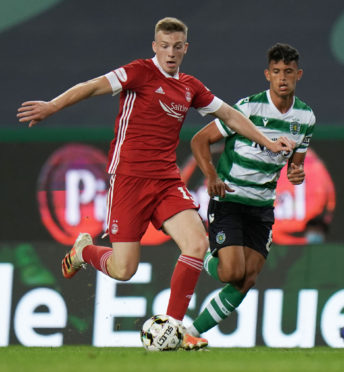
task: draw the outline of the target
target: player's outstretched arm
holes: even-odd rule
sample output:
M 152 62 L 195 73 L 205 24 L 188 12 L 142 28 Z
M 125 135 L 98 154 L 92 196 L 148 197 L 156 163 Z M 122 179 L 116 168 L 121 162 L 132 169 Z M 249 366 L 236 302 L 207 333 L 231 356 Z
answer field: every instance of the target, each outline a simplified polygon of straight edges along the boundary
M 304 182 L 304 178 L 305 180 L 304 163 L 306 153 L 297 153 L 297 152 L 293 154 L 293 155 L 289 160 L 288 164 L 287 177 L 290 182 L 294 185 L 298 185 Z
M 247 118 L 241 113 L 224 102 L 219 109 L 213 114 L 220 119 L 229 127 L 236 132 L 257 143 L 268 148 L 271 152 L 288 151 L 292 151 L 294 144 L 285 137 L 281 137 L 276 141 L 272 141 L 256 128 L 256 126 Z
M 218 196 L 225 197 L 226 191 L 232 191 L 227 184 L 226 184 L 219 178 L 213 163 L 210 149 L 210 145 L 217 142 L 223 138 L 217 127 L 215 122 L 213 121 L 206 126 L 198 132 L 194 136 L 191 141 L 191 148 L 198 165 L 203 173 L 207 179 L 207 183 L 208 193 L 210 197 L 214 196 Z
M 68 106 L 74 105 L 80 101 L 93 96 L 112 93 L 112 89 L 107 77 L 101 76 L 83 83 L 80 83 L 72 87 L 57 97 L 49 101 L 27 101 L 21 104 L 18 110 L 17 117 L 20 122 L 28 122 L 30 127 Z

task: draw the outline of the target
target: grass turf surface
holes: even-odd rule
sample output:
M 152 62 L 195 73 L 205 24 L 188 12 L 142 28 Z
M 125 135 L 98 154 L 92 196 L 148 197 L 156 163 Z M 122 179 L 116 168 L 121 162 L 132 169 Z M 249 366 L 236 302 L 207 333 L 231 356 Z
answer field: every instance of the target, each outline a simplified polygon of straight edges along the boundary
M 89 372 L 100 371 L 105 372 L 109 371 L 130 372 L 136 371 L 140 372 L 151 371 L 164 372 L 175 371 L 196 372 L 220 372 L 224 371 L 247 372 L 278 372 L 291 371 L 295 372 L 322 371 L 330 372 L 344 370 L 344 351 L 340 349 L 333 349 L 325 347 L 320 347 L 309 349 L 273 349 L 265 347 L 259 347 L 247 349 L 231 348 L 210 348 L 205 351 L 148 352 L 141 348 L 97 348 L 90 346 L 65 346 L 57 348 L 37 348 L 18 346 L 0 347 L 0 372 L 39 372 L 76 371 Z

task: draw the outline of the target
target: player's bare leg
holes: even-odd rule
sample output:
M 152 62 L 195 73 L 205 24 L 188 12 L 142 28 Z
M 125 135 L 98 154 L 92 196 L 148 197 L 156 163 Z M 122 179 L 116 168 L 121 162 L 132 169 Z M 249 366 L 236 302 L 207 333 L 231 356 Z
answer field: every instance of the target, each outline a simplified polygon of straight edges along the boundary
M 245 261 L 246 272 L 244 280 L 237 284 L 237 288 L 243 293 L 247 293 L 255 284 L 259 274 L 262 270 L 266 260 L 260 253 L 248 247 L 244 247 Z
M 133 242 L 113 243 L 113 248 L 93 245 L 92 237 L 87 233 L 81 233 L 76 240 L 73 247 L 70 252 L 68 252 L 62 261 L 62 272 L 64 277 L 69 279 L 73 277 L 81 268 L 85 268 L 86 263 L 90 263 L 96 269 L 115 279 L 125 281 L 130 279 L 136 272 L 140 257 L 140 246 L 139 242 Z
M 219 250 L 218 253 L 219 260 L 217 269 L 217 273 L 220 281 L 224 283 L 229 283 L 238 282 L 242 281 L 245 276 L 246 269 L 244 247 L 242 246 L 228 246 Z
M 177 214 L 164 222 L 163 227 L 165 231 L 169 234 L 176 243 L 181 251 L 182 254 L 198 258 L 203 260 L 205 254 L 209 244 L 206 232 L 202 222 L 196 210 L 188 209 Z
M 112 253 L 107 261 L 106 265 L 109 276 L 118 280 L 125 281 L 129 280 L 136 272 L 140 261 L 140 253 L 141 251 L 140 242 L 117 242 L 112 244 Z

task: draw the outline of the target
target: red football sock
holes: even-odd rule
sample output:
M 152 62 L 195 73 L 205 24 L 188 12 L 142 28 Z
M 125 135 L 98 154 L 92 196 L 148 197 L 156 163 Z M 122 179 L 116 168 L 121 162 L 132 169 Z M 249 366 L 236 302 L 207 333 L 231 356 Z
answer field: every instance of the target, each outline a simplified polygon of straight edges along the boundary
M 181 255 L 178 260 L 171 279 L 171 292 L 167 311 L 167 315 L 179 320 L 182 320 L 187 310 L 189 303 L 194 292 L 194 290 L 203 267 L 203 260 L 185 255 Z
M 112 248 L 107 247 L 103 246 L 89 245 L 83 249 L 82 253 L 83 259 L 85 262 L 90 264 L 96 269 L 103 272 L 104 274 L 109 275 L 106 267 L 106 263 L 109 257 L 111 256 L 112 252 Z

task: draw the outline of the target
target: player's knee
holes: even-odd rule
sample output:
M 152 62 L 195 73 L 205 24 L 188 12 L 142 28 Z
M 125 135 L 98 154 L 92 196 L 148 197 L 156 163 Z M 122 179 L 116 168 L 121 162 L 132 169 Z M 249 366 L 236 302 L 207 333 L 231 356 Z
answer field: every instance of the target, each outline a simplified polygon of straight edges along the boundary
M 254 286 L 256 282 L 256 277 L 254 276 L 255 277 L 251 276 L 253 277 L 248 277 L 245 281 L 243 286 L 244 288 L 242 289 L 246 291 L 244 292 L 246 292 Z
M 256 273 L 253 273 L 246 275 L 244 280 L 240 283 L 240 290 L 244 292 L 248 292 L 256 283 L 257 275 Z
M 245 267 L 244 267 L 240 265 L 219 265 L 218 270 L 218 275 L 220 280 L 225 283 L 240 282 L 244 279 L 245 275 Z
M 129 267 L 116 267 L 108 266 L 107 269 L 109 276 L 113 278 L 114 279 L 121 281 L 127 281 L 131 279 L 134 275 L 136 273 L 136 269 Z
M 112 278 L 121 281 L 127 281 L 131 279 L 133 277 L 134 273 L 126 272 L 127 271 L 120 272 L 122 271 L 117 271 L 116 273 L 112 273 L 112 274 L 109 273 Z
M 209 246 L 209 242 L 207 238 L 208 237 L 200 237 L 196 238 L 196 236 L 192 242 L 193 243 L 187 244 L 186 248 L 182 250 L 182 254 L 188 255 L 194 257 L 201 259 L 203 259 L 207 250 Z

